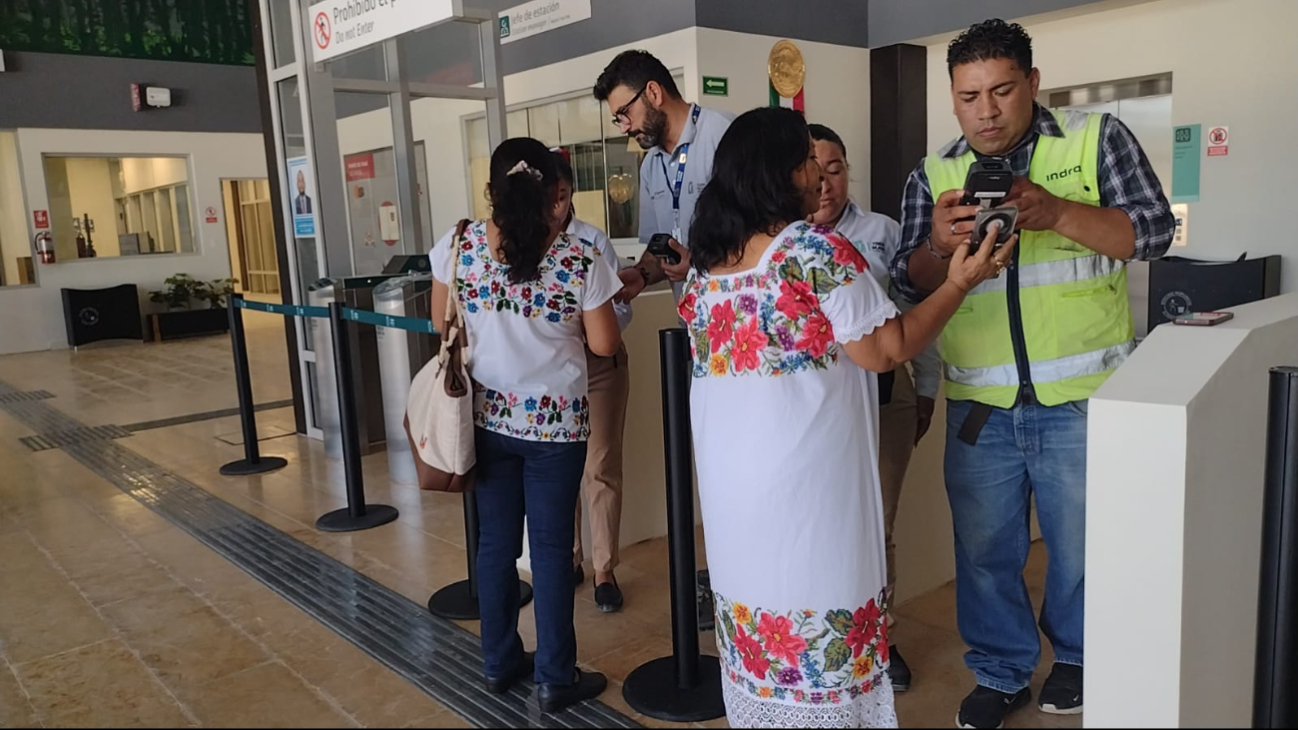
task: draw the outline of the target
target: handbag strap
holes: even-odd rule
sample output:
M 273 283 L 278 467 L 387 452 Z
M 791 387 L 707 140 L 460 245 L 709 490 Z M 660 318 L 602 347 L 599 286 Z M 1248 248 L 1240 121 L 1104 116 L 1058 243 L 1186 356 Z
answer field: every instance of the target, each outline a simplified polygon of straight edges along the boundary
M 457 225 L 456 232 L 451 244 L 452 276 L 447 284 L 448 290 L 445 319 L 442 330 L 443 334 L 439 355 L 439 360 L 443 365 L 450 359 L 452 348 L 457 349 L 467 366 L 467 336 L 464 317 L 458 295 L 458 273 L 460 254 L 460 244 L 464 239 L 466 231 L 471 224 L 470 219 L 462 219 Z

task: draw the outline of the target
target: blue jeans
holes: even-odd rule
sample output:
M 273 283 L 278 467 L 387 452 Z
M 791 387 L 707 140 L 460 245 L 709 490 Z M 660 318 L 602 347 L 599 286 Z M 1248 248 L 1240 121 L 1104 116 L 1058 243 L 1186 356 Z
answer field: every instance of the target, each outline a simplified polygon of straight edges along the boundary
M 954 523 L 958 625 L 968 649 L 965 659 L 980 685 L 1011 694 L 1027 687 L 1042 653 L 1033 610 L 1023 575 L 1030 544 L 1030 494 L 1035 496 L 1037 515 L 1048 553 L 1045 596 L 1039 626 L 1053 647 L 1056 662 L 1081 666 L 1083 661 L 1087 407 L 1086 401 L 1051 407 L 1028 405 L 993 410 L 974 447 L 956 437 L 974 403 L 954 400 L 948 404 L 945 480 Z
M 477 560 L 481 638 L 486 678 L 503 679 L 513 675 L 523 658 L 523 645 L 517 630 L 519 611 L 519 580 L 516 563 L 521 556 L 524 521 L 526 516 L 532 572 L 537 639 L 534 680 L 542 684 L 569 685 L 574 682 L 576 662 L 572 552 L 574 537 L 574 516 L 586 459 L 587 443 L 560 443 L 525 441 L 478 428 L 476 432 L 476 492 L 480 530 Z

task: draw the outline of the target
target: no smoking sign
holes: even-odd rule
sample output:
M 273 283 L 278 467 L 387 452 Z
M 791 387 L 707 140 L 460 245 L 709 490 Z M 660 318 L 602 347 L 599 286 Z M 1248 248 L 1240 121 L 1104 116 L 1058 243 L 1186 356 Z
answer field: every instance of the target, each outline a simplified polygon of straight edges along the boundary
M 1228 126 L 1213 126 L 1208 133 L 1208 156 L 1224 156 L 1228 154 L 1229 134 L 1229 130 Z

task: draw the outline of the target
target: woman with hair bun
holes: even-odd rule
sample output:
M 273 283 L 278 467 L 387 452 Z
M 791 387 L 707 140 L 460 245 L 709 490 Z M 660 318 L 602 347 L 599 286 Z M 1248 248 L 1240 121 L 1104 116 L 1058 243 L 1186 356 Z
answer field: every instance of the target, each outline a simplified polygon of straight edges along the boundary
M 554 712 L 599 695 L 607 684 L 603 675 L 579 673 L 573 622 L 572 555 L 575 510 L 585 463 L 589 430 L 586 348 L 603 357 L 617 353 L 622 342 L 611 299 L 622 287 L 614 269 L 591 244 L 565 234 L 556 212 L 558 175 L 553 153 L 534 138 L 515 138 L 503 142 L 492 155 L 488 193 L 493 211 L 489 220 L 468 223 L 460 237 L 452 229 L 430 251 L 433 276 L 433 322 L 444 322 L 449 286 L 454 285 L 468 338 L 468 360 L 474 391 L 477 500 L 480 528 L 477 564 L 485 686 L 490 693 L 506 693 L 515 682 L 533 675 L 542 712 Z M 537 645 L 535 654 L 525 651 L 518 633 L 519 581 L 515 562 L 521 556 L 524 518 L 527 522 L 535 602 Z

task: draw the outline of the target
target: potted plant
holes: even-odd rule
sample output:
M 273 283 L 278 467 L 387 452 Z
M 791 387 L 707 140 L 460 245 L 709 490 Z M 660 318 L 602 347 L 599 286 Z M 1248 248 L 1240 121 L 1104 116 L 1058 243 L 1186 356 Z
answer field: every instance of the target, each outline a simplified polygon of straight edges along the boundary
M 191 301 L 195 296 L 197 289 L 203 285 L 187 274 L 182 273 L 171 276 L 165 280 L 165 288 L 160 291 L 154 291 L 150 293 L 150 300 L 155 303 L 165 304 L 168 311 L 189 309 Z
M 239 280 L 232 278 L 224 278 L 201 284 L 194 297 L 207 301 L 209 309 L 222 309 L 226 307 L 227 298 L 235 293 L 235 286 Z
M 225 307 L 227 298 L 234 292 L 235 279 L 223 279 L 207 282 L 197 280 L 187 274 L 179 273 L 166 279 L 164 289 L 150 293 L 150 300 L 155 303 L 165 305 L 165 311 L 151 313 L 149 317 L 155 341 L 194 336 L 228 333 L 228 314 Z M 194 306 L 203 302 L 206 306 Z

